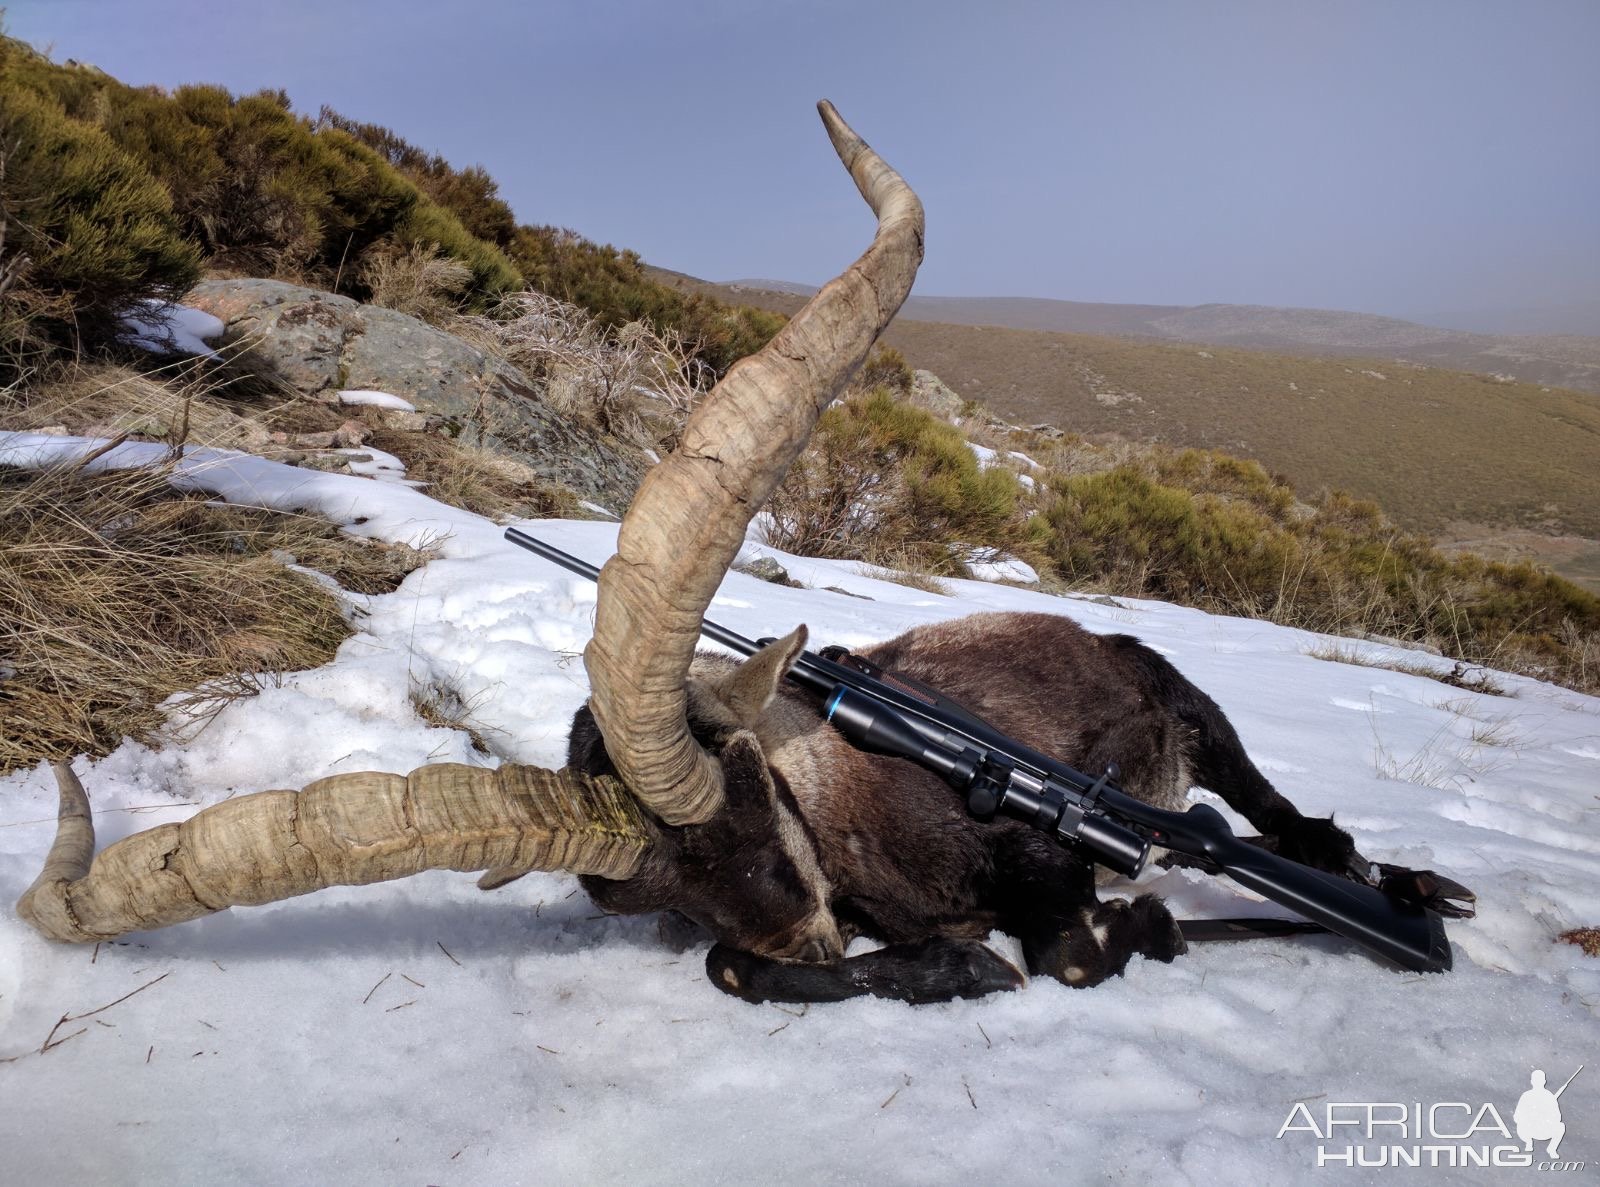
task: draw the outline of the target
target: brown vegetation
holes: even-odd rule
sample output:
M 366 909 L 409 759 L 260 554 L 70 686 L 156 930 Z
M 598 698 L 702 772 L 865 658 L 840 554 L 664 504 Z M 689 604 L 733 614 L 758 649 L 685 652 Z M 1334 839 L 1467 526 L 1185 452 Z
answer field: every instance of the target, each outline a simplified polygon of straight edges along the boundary
M 583 309 L 532 290 L 507 297 L 486 317 L 461 317 L 450 328 L 484 350 L 507 361 L 541 386 L 546 403 L 608 435 L 639 447 L 665 451 L 675 445 L 679 431 L 697 402 L 716 376 L 676 330 L 658 331 L 644 320 L 613 327 Z
M 373 545 L 342 536 L 324 521 L 257 510 L 220 508 L 173 491 L 162 468 L 99 474 L 73 465 L 40 470 L 0 469 L 0 678 L 0 711 L 8 725 L 0 741 L 0 772 L 48 758 L 109 753 L 126 736 L 151 739 L 168 721 L 163 704 L 199 721 L 285 672 L 326 663 L 348 632 L 338 600 L 316 581 L 287 567 L 289 557 L 352 589 L 373 593 L 392 588 L 425 558 L 414 550 Z
M 1432 534 L 1456 520 L 1600 538 L 1600 396 L 1438 368 L 1360 358 L 1305 357 L 1249 349 L 1171 344 L 1121 338 L 915 321 L 900 318 L 886 332 L 885 341 L 1012 424 L 1049 423 L 1096 440 L 1112 435 L 1134 442 L 1211 449 L 1256 460 L 1306 493 L 1335 488 L 1377 503 L 1403 527 Z M 785 312 L 803 298 L 678 279 L 686 290 L 733 297 Z
M 1600 957 L 1600 927 L 1582 927 L 1565 931 L 1557 937 L 1558 941 L 1579 947 L 1589 957 Z
M 767 506 L 773 519 L 768 538 L 774 546 L 805 555 L 857 559 L 885 569 L 948 576 L 965 576 L 967 561 L 1000 553 L 1037 556 L 1041 532 L 1028 520 L 1016 475 L 1003 468 L 982 469 L 960 430 L 925 411 L 895 399 L 886 388 L 836 404 L 821 417 L 811 442 Z
M 771 502 L 770 542 L 785 550 L 937 575 L 962 575 L 967 561 L 1003 554 L 1017 555 L 1039 570 L 1047 585 L 1162 600 L 1334 634 L 1375 635 L 1435 649 L 1465 664 L 1492 666 L 1591 690 L 1600 685 L 1600 598 L 1531 564 L 1496 562 L 1470 555 L 1447 556 L 1421 536 L 1399 529 L 1374 504 L 1329 491 L 1304 502 L 1286 480 L 1253 463 L 1212 451 L 1091 442 L 984 426 L 981 408 L 974 408 L 960 430 L 879 390 L 829 409 L 809 446 Z M 1000 462 L 1011 449 L 1040 463 L 1024 477 Z M 969 435 L 1001 455 L 984 469 L 966 443 Z

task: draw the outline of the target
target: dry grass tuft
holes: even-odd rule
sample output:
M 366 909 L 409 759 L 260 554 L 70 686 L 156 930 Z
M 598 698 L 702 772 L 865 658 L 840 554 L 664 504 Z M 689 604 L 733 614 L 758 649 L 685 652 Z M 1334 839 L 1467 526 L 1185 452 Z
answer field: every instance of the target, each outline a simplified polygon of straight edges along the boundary
M 939 577 L 921 570 L 918 556 L 908 555 L 892 557 L 882 564 L 871 564 L 863 569 L 863 575 L 876 579 L 890 582 L 931 594 L 948 597 L 953 596 L 954 592 L 947 582 Z
M 695 346 L 672 329 L 657 329 L 643 320 L 611 327 L 581 308 L 531 290 L 504 297 L 491 317 L 459 317 L 447 328 L 464 340 L 519 367 L 528 378 L 541 385 L 545 401 L 561 413 L 579 418 L 603 433 L 633 445 L 662 452 L 675 447 L 686 419 L 716 376 L 699 358 Z
M 431 726 L 465 733 L 475 751 L 486 756 L 499 753 L 504 758 L 503 750 L 492 745 L 492 737 L 501 732 L 481 721 L 475 714 L 482 696 L 465 697 L 455 684 L 440 679 L 420 680 L 414 678 L 409 693 L 409 700 L 418 716 Z
M 111 363 L 77 363 L 59 368 L 55 375 L 30 387 L 19 387 L 0 400 L 0 429 L 21 431 L 53 429 L 77 436 L 112 437 L 124 432 L 133 437 L 257 451 L 267 442 L 267 431 L 255 418 L 252 403 L 262 394 L 253 387 L 247 392 L 247 375 L 229 370 L 227 363 L 203 369 L 186 362 L 146 371 Z
M 367 252 L 358 278 L 370 290 L 369 303 L 424 319 L 436 324 L 456 315 L 474 279 L 472 270 L 464 264 L 443 254 L 435 243 L 416 242 L 409 247 L 393 244 Z
M 372 432 L 367 441 L 374 448 L 393 454 L 406 465 L 407 477 L 426 484 L 424 492 L 436 500 L 496 520 L 528 518 L 583 518 L 576 494 L 543 478 L 528 466 L 483 448 L 468 446 L 433 433 L 403 431 L 379 427 Z
M 314 579 L 286 567 L 290 558 L 325 572 L 347 587 L 374 592 L 391 588 L 423 558 L 414 551 L 379 548 L 339 536 L 331 524 L 307 517 L 207 505 L 204 499 L 174 492 L 161 468 L 93 475 L 73 465 L 44 470 L 0 469 L 0 709 L 7 726 L 0 743 L 0 771 L 81 753 L 106 754 L 126 736 L 150 739 L 167 722 L 161 703 L 180 692 L 176 707 L 198 724 L 233 700 L 253 693 L 276 675 L 325 663 L 348 633 L 339 600 Z
M 1486 695 L 1501 696 L 1508 695 L 1504 687 L 1494 680 L 1487 670 L 1478 665 L 1455 660 L 1449 672 L 1440 671 L 1436 665 L 1421 661 L 1379 658 L 1366 655 L 1355 648 L 1336 644 L 1326 644 L 1310 648 L 1303 654 L 1326 661 L 1397 672 L 1436 680 L 1448 686 Z

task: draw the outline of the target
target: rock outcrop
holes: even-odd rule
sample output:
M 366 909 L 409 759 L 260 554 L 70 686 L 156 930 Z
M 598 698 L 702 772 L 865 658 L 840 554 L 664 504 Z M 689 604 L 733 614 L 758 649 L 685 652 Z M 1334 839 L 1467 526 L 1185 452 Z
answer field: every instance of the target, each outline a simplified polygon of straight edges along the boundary
M 913 381 L 910 396 L 911 401 L 944 418 L 953 420 L 959 417 L 965 404 L 964 399 L 931 371 L 917 369 L 913 374 Z
M 224 321 L 225 336 L 213 345 L 312 398 L 336 402 L 342 389 L 370 389 L 399 395 L 423 412 L 442 419 L 454 434 L 517 459 L 541 477 L 618 513 L 628 505 L 648 463 L 643 457 L 558 414 L 542 398 L 537 388 L 516 368 L 417 318 L 330 293 L 272 280 L 205 280 L 188 294 L 184 302 Z

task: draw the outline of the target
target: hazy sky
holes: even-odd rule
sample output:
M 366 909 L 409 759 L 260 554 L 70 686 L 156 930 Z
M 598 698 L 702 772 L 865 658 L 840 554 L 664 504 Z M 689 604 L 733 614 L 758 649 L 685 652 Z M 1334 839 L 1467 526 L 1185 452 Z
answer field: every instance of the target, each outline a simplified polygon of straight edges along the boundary
M 211 0 L 8 0 L 10 33 L 138 84 L 222 83 L 237 92 L 281 86 L 306 113 L 326 103 L 463 164 L 485 165 L 523 221 L 558 224 L 641 252 L 649 262 L 710 278 L 826 279 L 865 244 L 871 219 L 829 150 L 812 105 L 826 96 L 916 186 L 928 209 L 928 254 L 917 292 L 1183 304 L 1217 301 L 1346 308 L 1414 316 L 1445 310 L 1549 306 L 1600 299 L 1600 7 L 1596 0 L 1293 2 L 930 3 L 578 0 L 573 2 L 298 0 L 236 5 Z

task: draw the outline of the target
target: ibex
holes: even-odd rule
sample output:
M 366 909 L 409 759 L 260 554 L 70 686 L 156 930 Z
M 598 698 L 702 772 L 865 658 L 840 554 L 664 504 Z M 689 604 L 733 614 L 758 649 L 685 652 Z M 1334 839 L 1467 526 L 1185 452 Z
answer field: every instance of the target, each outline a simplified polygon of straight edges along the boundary
M 355 773 L 233 799 L 118 842 L 96 856 L 88 803 L 69 766 L 57 765 L 61 796 L 59 832 L 41 875 L 19 902 L 19 913 L 48 938 L 85 943 L 176 923 L 222 909 L 441 869 L 488 872 L 479 884 L 492 888 L 531 870 L 572 871 L 601 908 L 622 913 L 678 912 L 711 933 L 708 972 L 719 989 L 748 999 L 833 1000 L 869 993 L 924 1003 L 1019 986 L 1023 974 L 981 941 L 995 927 L 1019 938 L 1029 971 L 1087 987 L 1121 972 L 1134 953 L 1170 961 L 1185 945 L 1168 909 L 1154 896 L 1098 901 L 1093 866 L 1017 822 L 969 819 L 957 795 L 921 767 L 855 750 L 824 722 L 815 698 L 785 687 L 784 675 L 805 644 L 804 626 L 741 663 L 695 652 L 702 617 L 759 510 L 807 441 L 817 417 L 851 376 L 908 294 L 923 251 L 923 209 L 910 187 L 824 103 L 819 108 L 836 150 L 879 220 L 871 248 L 811 300 L 764 349 L 733 367 L 693 414 L 677 451 L 649 472 L 621 525 L 616 554 L 601 571 L 593 639 L 583 653 L 593 695 L 574 720 L 566 768 L 425 766 L 409 774 Z M 916 629 L 864 653 L 868 659 L 942 689 L 1008 734 L 1084 770 L 1120 763 L 1123 789 L 1151 803 L 1179 809 L 1192 781 L 1217 791 L 1285 856 L 1342 874 L 1360 865 L 1350 837 L 1329 820 L 1303 817 L 1255 768 L 1219 707 L 1156 654 L 1128 636 L 1098 637 L 1052 614 L 988 614 Z M 847 959 L 846 944 L 860 934 L 886 946 Z

